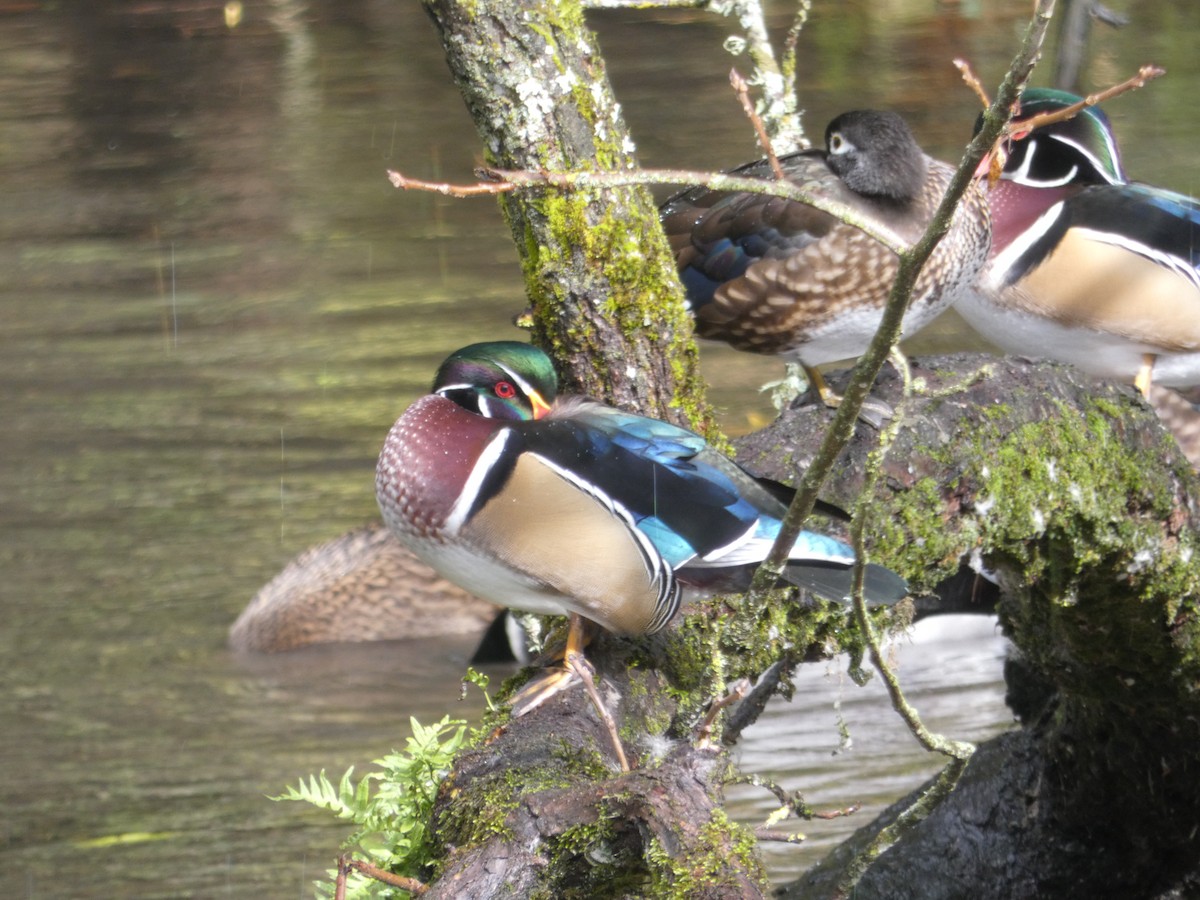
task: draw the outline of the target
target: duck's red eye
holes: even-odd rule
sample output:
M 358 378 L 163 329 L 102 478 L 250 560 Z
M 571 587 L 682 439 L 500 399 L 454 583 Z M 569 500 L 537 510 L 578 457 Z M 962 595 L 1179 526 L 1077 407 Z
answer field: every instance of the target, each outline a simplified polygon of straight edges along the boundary
M 515 396 L 517 392 L 514 386 L 510 383 L 506 381 L 501 381 L 496 384 L 494 388 L 494 392 L 496 396 L 502 399 L 509 399 Z

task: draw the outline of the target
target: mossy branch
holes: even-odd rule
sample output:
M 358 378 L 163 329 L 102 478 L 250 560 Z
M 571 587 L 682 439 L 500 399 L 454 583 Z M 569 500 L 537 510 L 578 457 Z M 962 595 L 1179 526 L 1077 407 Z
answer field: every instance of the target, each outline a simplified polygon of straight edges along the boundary
M 877 484 L 880 478 L 884 461 L 905 418 L 906 402 L 911 392 L 911 381 L 907 376 L 906 365 L 901 361 L 904 370 L 905 397 L 897 410 L 897 414 L 881 433 L 879 445 L 869 456 L 862 491 L 856 501 L 850 528 L 850 539 L 857 558 L 853 599 L 855 614 L 872 662 L 886 686 L 892 705 L 917 740 L 927 751 L 940 753 L 961 760 L 969 759 L 975 749 L 970 743 L 950 740 L 927 729 L 916 711 L 905 698 L 897 677 L 884 657 L 878 635 L 870 620 L 862 589 L 862 583 L 867 557 L 865 536 L 871 521 Z
M 706 434 L 716 432 L 715 419 L 707 405 L 691 328 L 668 244 L 658 225 L 657 209 L 650 192 L 639 186 L 599 185 L 572 191 L 556 189 L 500 195 L 501 208 L 509 224 L 524 271 L 535 341 L 552 353 L 567 390 L 596 397 L 644 414 L 684 424 Z M 569 0 L 517 5 L 496 0 L 424 0 L 440 33 L 448 62 L 478 130 L 490 165 L 507 169 L 571 172 L 622 172 L 634 167 L 633 143 L 610 86 L 594 35 L 585 24 L 582 4 Z
M 949 761 L 932 784 L 892 822 L 882 828 L 874 838 L 848 864 L 839 883 L 837 896 L 852 896 L 855 886 L 862 875 L 879 855 L 896 841 L 904 832 L 923 820 L 947 797 L 952 793 L 966 769 L 969 758 L 954 758 Z

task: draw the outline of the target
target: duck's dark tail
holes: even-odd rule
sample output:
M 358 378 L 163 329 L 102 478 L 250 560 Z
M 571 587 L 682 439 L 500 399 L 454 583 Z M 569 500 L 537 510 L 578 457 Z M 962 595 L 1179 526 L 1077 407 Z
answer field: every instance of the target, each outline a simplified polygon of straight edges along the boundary
M 851 595 L 853 582 L 853 567 L 838 563 L 807 562 L 793 563 L 784 570 L 784 578 L 795 585 L 806 588 L 827 599 L 838 601 L 848 601 Z M 890 569 L 876 564 L 867 564 L 864 574 L 864 598 L 871 605 L 892 605 L 907 597 L 908 589 L 905 580 Z

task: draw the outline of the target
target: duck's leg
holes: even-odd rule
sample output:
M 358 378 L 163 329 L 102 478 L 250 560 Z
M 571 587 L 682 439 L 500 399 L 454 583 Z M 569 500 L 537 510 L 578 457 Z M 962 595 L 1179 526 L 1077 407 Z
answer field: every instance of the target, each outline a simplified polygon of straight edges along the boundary
M 583 650 L 583 632 L 585 625 L 584 620 L 576 614 L 571 614 L 565 656 L 565 664 L 581 681 L 610 736 L 622 772 L 629 772 L 630 768 L 622 744 L 615 721 L 607 709 L 594 684 L 595 671 L 584 655 Z
M 556 652 L 551 656 L 552 664 L 534 676 L 510 698 L 509 702 L 515 719 L 532 711 L 556 695 L 569 687 L 577 676 L 575 672 L 566 666 L 565 654 L 561 657 Z M 568 645 L 572 641 L 569 629 L 568 636 Z
M 614 721 L 599 695 L 594 683 L 595 671 L 584 655 L 587 622 L 580 615 L 572 613 L 569 618 L 566 646 L 563 656 L 563 667 L 554 667 L 538 675 L 516 693 L 510 701 L 514 718 L 527 714 L 554 696 L 572 685 L 575 677 L 581 681 L 610 736 L 622 771 L 629 771 L 629 765 Z
M 1150 401 L 1150 389 L 1152 381 L 1153 369 L 1156 358 L 1155 354 L 1143 354 L 1142 360 L 1142 364 L 1134 380 L 1134 385 L 1148 402 Z
M 841 405 L 844 398 L 829 387 L 819 370 L 802 364 L 805 375 L 813 389 L 827 408 L 836 409 Z M 867 398 L 860 409 L 858 417 L 861 421 L 873 428 L 878 429 L 893 416 L 894 412 L 888 404 L 873 398 Z M 907 368 L 907 362 L 897 347 L 892 350 L 893 355 L 899 357 L 901 365 L 893 358 L 893 364 L 902 371 L 901 364 Z
M 818 368 L 801 365 L 811 388 L 816 392 L 826 407 L 836 409 L 841 403 L 843 398 L 830 388 Z

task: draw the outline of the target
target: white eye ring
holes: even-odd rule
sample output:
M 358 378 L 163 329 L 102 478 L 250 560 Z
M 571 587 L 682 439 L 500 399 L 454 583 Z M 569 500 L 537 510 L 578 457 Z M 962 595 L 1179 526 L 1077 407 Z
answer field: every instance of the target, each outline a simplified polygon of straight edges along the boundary
M 829 136 L 828 149 L 831 154 L 840 155 L 844 154 L 850 151 L 851 147 L 850 143 L 844 139 L 840 132 L 835 132 Z

